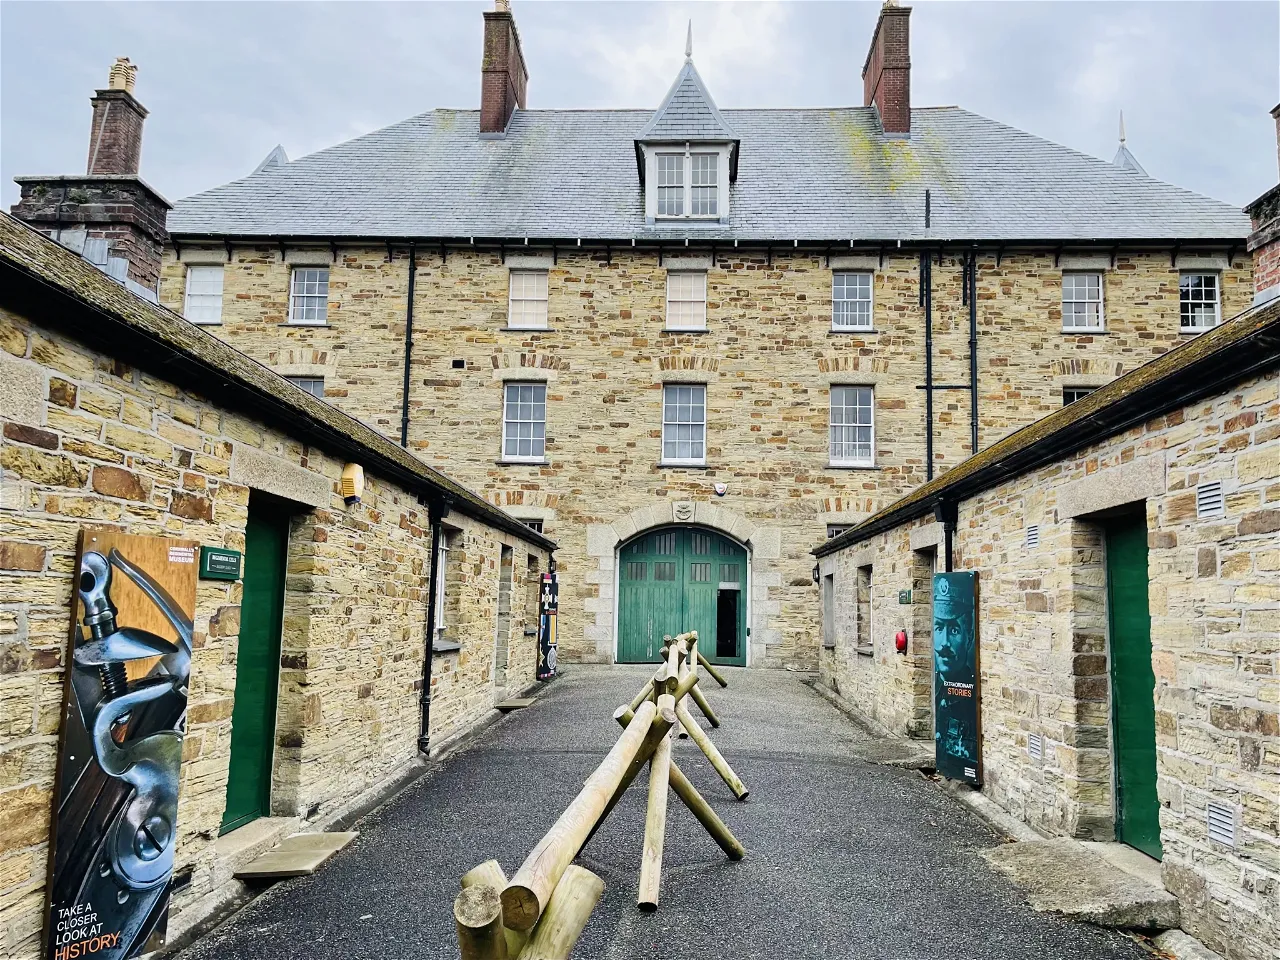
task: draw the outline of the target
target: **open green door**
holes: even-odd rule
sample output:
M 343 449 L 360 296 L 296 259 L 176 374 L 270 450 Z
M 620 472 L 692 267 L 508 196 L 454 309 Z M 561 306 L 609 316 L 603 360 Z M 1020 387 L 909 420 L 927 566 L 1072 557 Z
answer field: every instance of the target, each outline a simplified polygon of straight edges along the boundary
M 1157 788 L 1154 689 L 1148 594 L 1147 534 L 1144 515 L 1136 514 L 1108 523 L 1106 530 L 1106 558 L 1112 692 L 1113 746 L 1117 800 L 1116 825 L 1117 839 L 1159 860 L 1162 856 Z
M 624 546 L 619 552 L 619 662 L 657 662 L 664 636 L 697 629 L 700 640 L 699 650 L 712 662 L 733 665 L 746 664 L 746 551 L 738 544 L 712 531 L 689 527 L 672 527 L 645 533 Z
M 269 814 L 270 791 L 281 639 L 288 514 L 271 503 L 251 496 L 246 533 L 240 632 L 237 651 L 236 680 L 232 721 L 230 769 L 221 834 Z

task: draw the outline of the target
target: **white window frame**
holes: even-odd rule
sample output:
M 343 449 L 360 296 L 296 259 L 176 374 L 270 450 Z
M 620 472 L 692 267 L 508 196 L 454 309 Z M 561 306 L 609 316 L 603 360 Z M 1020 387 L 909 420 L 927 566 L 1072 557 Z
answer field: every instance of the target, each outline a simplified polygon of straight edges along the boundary
M 290 375 L 283 377 L 298 388 L 319 399 L 324 399 L 324 385 L 325 381 L 323 376 L 301 375 L 298 376 Z M 321 391 L 317 393 L 308 386 L 312 383 L 318 383 Z
M 449 545 L 449 534 L 442 529 L 440 535 L 438 549 L 435 561 L 437 565 L 436 574 L 435 623 L 435 633 L 432 644 L 433 650 L 442 639 L 447 625 L 446 616 L 447 581 Z
M 216 325 L 222 323 L 222 307 L 225 271 L 223 265 L 189 265 L 186 270 L 183 315 L 192 323 L 200 325 Z M 203 316 L 196 315 L 205 310 L 210 312 Z M 216 293 L 212 290 L 216 284 Z
M 1079 385 L 1065 385 L 1062 387 L 1063 395 L 1063 407 L 1068 406 L 1083 399 L 1099 388 Z M 1079 394 L 1072 399 L 1067 398 L 1068 393 Z
M 1180 271 L 1179 278 L 1179 330 L 1184 333 L 1199 333 L 1212 329 L 1221 324 L 1221 297 L 1222 293 L 1221 272 L 1216 270 L 1198 269 Z M 1183 281 L 1192 277 L 1212 277 L 1214 286 L 1213 313 L 1213 322 L 1209 325 L 1189 325 L 1184 322 L 1183 313 L 1184 303 L 1192 303 L 1207 304 L 1208 300 L 1184 300 L 1183 293 Z
M 327 326 L 327 311 L 329 294 L 330 272 L 328 267 L 294 266 L 290 275 L 289 323 L 304 326 Z M 322 307 L 319 317 L 303 317 L 298 314 L 301 307 L 314 309 L 318 306 Z M 314 291 L 308 289 L 311 284 L 317 285 Z M 319 289 L 319 284 L 323 284 L 323 293 Z
M 1100 270 L 1066 270 L 1062 276 L 1062 327 L 1064 333 L 1093 332 L 1105 331 L 1105 274 Z M 1068 322 L 1069 315 L 1068 304 L 1084 304 L 1086 308 L 1086 322 L 1077 324 Z M 1092 304 L 1097 304 L 1096 322 L 1092 323 L 1087 322 L 1087 307 Z M 1089 278 L 1096 279 L 1097 287 L 1097 298 L 1089 297 L 1088 284 Z M 1076 281 L 1083 278 L 1086 287 L 1083 297 Z M 1067 298 L 1070 290 L 1071 297 Z M 1075 316 L 1074 312 L 1069 316 Z
M 872 467 L 875 462 L 875 396 L 873 386 L 862 384 L 832 384 L 829 389 L 829 465 L 833 467 Z M 837 393 L 844 395 L 844 391 L 854 391 L 866 393 L 868 404 L 855 403 L 852 407 L 843 401 L 839 406 L 842 412 L 852 409 L 856 412 L 866 409 L 869 422 L 863 423 L 859 418 L 850 423 L 843 420 L 837 425 L 835 418 Z M 837 443 L 843 448 L 860 443 L 856 438 L 857 431 L 862 428 L 868 428 L 868 456 L 837 456 Z M 843 431 L 853 429 L 855 438 L 850 440 L 843 437 L 837 442 L 836 429 Z
M 546 425 L 546 381 L 507 381 L 503 385 L 501 460 L 508 462 L 545 463 Z M 508 443 L 513 440 L 518 451 L 521 440 L 529 440 L 531 452 L 526 454 L 508 452 Z M 531 413 L 536 413 L 537 408 L 541 407 L 542 415 L 540 420 L 534 416 L 522 417 L 523 407 L 529 407 Z M 511 427 L 531 426 L 530 437 L 520 436 L 524 431 L 517 429 L 513 436 Z M 522 399 L 518 393 L 527 389 L 533 390 L 529 400 Z M 511 395 L 514 389 L 518 395 L 513 399 Z M 513 406 L 516 417 L 512 416 Z
M 728 216 L 729 198 L 729 169 L 731 144 L 721 142 L 703 143 L 687 143 L 644 144 L 645 157 L 646 197 L 646 219 L 658 221 L 722 221 Z M 715 184 L 694 183 L 694 157 L 715 156 Z M 663 183 L 659 173 L 661 157 L 681 157 L 679 183 Z M 659 213 L 661 190 L 679 188 L 681 200 L 679 213 Z M 712 187 L 716 188 L 712 194 L 715 210 L 709 213 L 695 213 L 695 190 Z M 710 198 L 703 195 L 700 202 Z
M 874 270 L 837 270 L 832 273 L 832 331 L 874 331 Z M 866 323 L 848 323 L 840 321 L 841 311 L 838 305 L 842 303 L 858 304 L 867 303 Z M 848 292 L 846 278 L 855 277 L 861 280 L 865 278 L 867 297 L 860 297 L 838 296 L 838 294 Z
M 512 268 L 509 277 L 509 292 L 508 327 L 514 329 L 548 329 L 548 270 L 542 269 Z
M 707 385 L 702 383 L 691 383 L 676 382 L 663 384 L 662 395 L 661 466 L 702 466 L 706 465 L 707 439 Z M 700 443 L 702 456 L 679 457 L 668 456 L 668 429 L 682 426 L 701 426 L 700 440 L 692 437 L 685 441 L 678 437 L 670 437 L 670 443 L 677 444 L 683 442 Z M 700 419 L 679 420 L 681 407 L 690 410 L 689 417 L 693 417 L 700 407 Z M 684 403 L 681 391 L 690 390 L 689 403 Z M 671 391 L 675 391 L 674 404 L 671 400 Z
M 707 327 L 707 270 L 670 270 L 667 275 L 666 309 L 665 328 L 670 331 L 705 331 Z M 693 321 L 686 323 L 673 316 L 672 304 L 692 304 Z M 686 277 L 695 279 L 689 296 L 684 296 L 682 291 L 680 296 L 673 296 L 673 279 L 679 286 Z

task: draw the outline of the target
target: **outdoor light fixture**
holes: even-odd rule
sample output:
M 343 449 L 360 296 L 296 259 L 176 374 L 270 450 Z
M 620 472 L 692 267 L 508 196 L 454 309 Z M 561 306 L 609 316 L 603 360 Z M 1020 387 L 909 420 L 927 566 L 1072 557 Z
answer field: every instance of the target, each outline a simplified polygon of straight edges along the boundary
M 816 584 L 820 582 L 820 566 L 816 563 L 812 571 L 813 582 Z

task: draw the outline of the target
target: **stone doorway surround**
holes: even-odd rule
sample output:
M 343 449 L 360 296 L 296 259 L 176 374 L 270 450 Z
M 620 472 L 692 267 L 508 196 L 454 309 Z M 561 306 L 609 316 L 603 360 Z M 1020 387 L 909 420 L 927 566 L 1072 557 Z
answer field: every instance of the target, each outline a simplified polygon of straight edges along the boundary
M 673 524 L 684 524 L 711 528 L 739 542 L 747 548 L 748 665 L 764 660 L 767 646 L 779 640 L 779 631 L 774 624 L 781 609 L 779 593 L 783 582 L 780 567 L 781 528 L 761 525 L 718 504 L 702 501 L 663 501 L 625 514 L 610 524 L 594 523 L 586 526 L 587 553 L 594 566 L 590 565 L 583 581 L 596 586 L 596 596 L 585 599 L 584 611 L 588 620 L 583 624 L 584 640 L 594 645 L 593 662 L 616 663 L 617 625 L 617 554 L 621 545 L 643 531 Z

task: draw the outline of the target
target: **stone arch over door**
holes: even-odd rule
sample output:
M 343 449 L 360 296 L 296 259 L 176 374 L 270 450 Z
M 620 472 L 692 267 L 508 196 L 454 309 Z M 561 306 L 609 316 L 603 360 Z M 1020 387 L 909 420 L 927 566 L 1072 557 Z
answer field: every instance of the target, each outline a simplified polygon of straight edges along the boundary
M 624 514 L 613 522 L 589 524 L 586 531 L 589 568 L 584 581 L 595 586 L 597 595 L 586 600 L 585 610 L 588 620 L 583 625 L 584 638 L 594 645 L 593 662 L 614 662 L 616 658 L 617 626 L 617 559 L 619 546 L 648 529 L 677 524 L 700 525 L 720 532 L 744 545 L 748 554 L 748 599 L 749 609 L 748 664 L 759 662 L 765 655 L 767 645 L 777 641 L 779 634 L 775 621 L 782 607 L 778 596 L 782 583 L 780 568 L 781 530 L 777 527 L 761 525 L 722 505 L 703 501 L 664 501 Z

